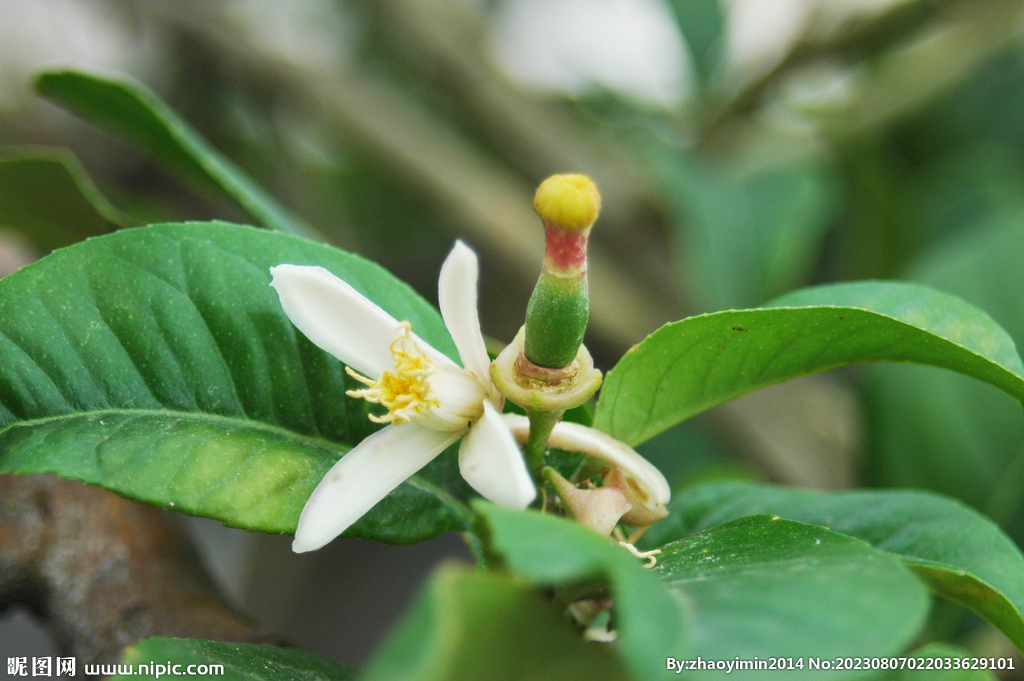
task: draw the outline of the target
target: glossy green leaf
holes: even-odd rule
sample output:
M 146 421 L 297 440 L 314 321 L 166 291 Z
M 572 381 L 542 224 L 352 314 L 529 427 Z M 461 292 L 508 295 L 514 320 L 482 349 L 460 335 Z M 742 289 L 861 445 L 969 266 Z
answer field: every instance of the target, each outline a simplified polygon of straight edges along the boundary
M 693 317 L 664 326 L 626 354 L 606 376 L 595 414 L 594 426 L 631 445 L 637 445 L 690 416 L 751 391 L 789 379 L 852 364 L 871 362 L 909 362 L 946 368 L 985 381 L 1024 401 L 1024 367 L 1010 336 L 985 313 L 958 298 L 924 286 L 894 282 L 856 282 L 803 289 L 773 301 L 768 308 L 721 312 Z
M 270 284 L 269 267 L 283 263 L 321 265 L 334 272 L 399 319 L 409 320 L 420 336 L 446 354 L 458 356 L 437 311 L 380 267 L 337 249 L 293 237 L 224 223 L 163 224 L 115 233 L 60 250 L 0 281 L 0 472 L 50 472 L 96 484 L 137 500 L 217 519 L 234 526 L 271 532 L 292 532 L 306 498 L 332 463 L 376 428 L 367 418 L 369 403 L 344 396 L 354 386 L 338 361 L 313 346 L 289 323 Z M 451 495 L 466 491 L 452 455 L 444 455 L 382 502 L 350 531 L 352 535 L 399 543 L 421 540 L 465 524 L 469 510 Z
M 483 523 L 476 529 L 483 539 L 490 562 L 506 566 L 514 573 L 535 584 L 572 587 L 608 585 L 615 600 L 615 614 L 619 636 L 617 640 L 625 664 L 636 678 L 645 678 L 664 669 L 665 657 L 685 643 L 684 620 L 678 606 L 652 576 L 641 567 L 641 562 L 623 549 L 579 524 L 562 518 L 531 511 L 521 512 L 482 502 L 474 502 L 473 506 Z M 580 597 L 585 596 L 588 588 L 580 588 Z
M 244 210 L 265 227 L 287 233 L 312 234 L 312 229 L 291 213 L 226 157 L 214 148 L 182 118 L 145 86 L 127 76 L 104 76 L 73 70 L 56 70 L 42 73 L 36 81 L 36 89 L 39 94 L 79 116 L 132 143 L 157 161 L 169 167 L 203 190 L 230 197 Z
M 106 233 L 135 224 L 132 220 L 110 204 L 93 183 L 75 156 L 64 149 L 36 147 L 0 154 L 0 225 L 17 231 L 34 246 L 44 253 L 76 242 L 88 237 Z
M 919 633 L 929 607 L 928 591 L 896 558 L 854 538 L 819 527 L 768 516 L 754 516 L 715 527 L 663 546 L 654 573 L 674 595 L 688 621 L 688 656 L 712 660 L 784 658 L 876 656 L 896 654 Z M 742 675 L 767 679 L 801 679 L 851 677 L 856 672 L 805 669 L 743 670 Z M 720 677 L 721 670 L 694 674 L 701 677 Z
M 580 679 L 599 681 L 627 679 L 617 660 L 607 648 L 585 643 L 553 604 L 522 583 L 494 573 L 478 572 L 455 565 L 446 565 L 436 571 L 406 617 L 369 663 L 362 679 L 366 681 L 460 681 L 464 679 L 486 679 L 490 681 L 573 681 Z
M 117 671 L 109 678 L 117 680 L 182 676 L 207 676 L 236 681 L 345 681 L 356 678 L 356 671 L 341 664 L 294 649 L 264 645 L 211 641 L 199 639 L 180 639 L 156 637 L 147 639 L 127 648 Z M 102 665 L 99 670 L 106 676 L 113 665 Z
M 769 512 L 792 520 L 819 525 L 869 543 L 879 549 L 895 554 L 928 583 L 932 590 L 975 611 L 999 629 L 1020 648 L 1024 646 L 1024 557 L 1016 546 L 991 520 L 951 499 L 916 491 L 856 491 L 827 493 L 768 485 L 729 482 L 708 484 L 683 490 L 669 503 L 670 516 L 651 528 L 644 537 L 644 547 L 659 545 L 737 518 Z

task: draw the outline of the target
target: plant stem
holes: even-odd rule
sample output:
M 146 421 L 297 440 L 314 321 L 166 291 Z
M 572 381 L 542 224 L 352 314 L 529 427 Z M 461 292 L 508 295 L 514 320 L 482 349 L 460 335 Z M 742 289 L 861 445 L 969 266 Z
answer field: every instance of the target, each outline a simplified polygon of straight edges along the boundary
M 543 467 L 547 446 L 547 442 L 554 427 L 561 419 L 565 410 L 560 410 L 544 412 L 526 411 L 530 422 L 530 430 L 525 449 L 525 455 L 528 466 L 535 476 L 539 476 L 540 471 Z

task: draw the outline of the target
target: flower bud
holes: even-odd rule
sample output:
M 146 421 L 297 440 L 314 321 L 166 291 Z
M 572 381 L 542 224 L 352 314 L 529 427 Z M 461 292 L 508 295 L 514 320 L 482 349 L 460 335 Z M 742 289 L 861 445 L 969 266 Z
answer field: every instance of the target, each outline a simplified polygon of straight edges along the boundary
M 542 367 L 559 368 L 568 366 L 575 358 L 582 342 L 589 315 L 589 302 L 586 272 L 587 260 L 586 249 L 590 230 L 600 211 L 601 198 L 595 184 L 586 175 L 570 174 L 551 176 L 540 185 L 535 195 L 534 206 L 544 223 L 546 247 L 543 269 L 527 307 L 525 353 L 530 361 Z
M 643 481 L 631 475 L 621 468 L 612 466 L 606 474 L 601 489 L 613 488 L 618 490 L 630 507 L 621 517 L 622 522 L 635 527 L 643 527 L 653 524 L 667 516 L 668 512 L 663 502 L 654 497 L 650 489 L 645 486 Z
M 609 536 L 621 518 L 633 508 L 618 487 L 611 486 L 589 489 L 581 489 L 564 478 L 552 468 L 546 466 L 541 474 L 553 485 L 560 498 L 567 513 L 582 524 L 603 536 Z

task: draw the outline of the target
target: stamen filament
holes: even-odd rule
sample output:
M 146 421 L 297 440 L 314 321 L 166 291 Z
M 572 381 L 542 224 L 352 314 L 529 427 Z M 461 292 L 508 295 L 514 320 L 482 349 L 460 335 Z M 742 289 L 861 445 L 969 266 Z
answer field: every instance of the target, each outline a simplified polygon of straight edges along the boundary
M 411 323 L 402 321 L 398 328 L 398 336 L 390 343 L 390 350 L 395 363 L 395 372 L 385 371 L 378 380 L 374 381 L 347 367 L 345 372 L 368 388 L 346 391 L 346 395 L 382 405 L 389 409 L 385 416 L 369 415 L 369 419 L 375 423 L 399 425 L 410 421 L 415 414 L 424 412 L 431 407 L 440 405 L 426 378 L 434 373 L 432 362 L 416 344 L 411 334 Z
M 657 564 L 657 560 L 656 556 L 662 553 L 662 549 L 657 549 L 641 552 L 633 544 L 620 540 L 619 545 L 628 550 L 631 554 L 640 559 L 644 559 L 648 561 L 643 567 L 648 569 L 652 568 Z

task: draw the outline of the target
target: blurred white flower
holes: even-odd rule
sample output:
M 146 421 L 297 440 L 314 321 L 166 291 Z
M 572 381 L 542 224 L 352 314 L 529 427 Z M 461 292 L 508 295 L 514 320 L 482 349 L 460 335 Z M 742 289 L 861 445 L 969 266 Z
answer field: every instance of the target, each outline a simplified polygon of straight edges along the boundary
M 573 94 L 581 94 L 596 87 L 609 88 L 646 103 L 669 107 L 678 104 L 690 87 L 691 77 L 687 53 L 669 8 L 659 0 L 512 0 L 502 4 L 494 18 L 491 37 L 491 51 L 498 65 L 517 81 L 527 86 Z
M 865 21 L 896 5 L 905 3 L 910 0 L 723 0 L 727 17 L 726 61 L 734 81 L 744 82 L 755 79 L 771 71 L 792 49 L 801 38 L 806 37 L 812 40 L 822 40 L 855 23 Z
M 688 97 L 693 86 L 690 56 L 671 10 L 663 0 L 503 0 L 495 14 L 491 32 L 491 51 L 499 67 L 522 85 L 576 95 L 598 88 L 607 88 L 646 103 L 672 107 Z M 821 40 L 910 0 L 721 0 L 725 21 L 721 85 L 737 88 L 771 71 L 802 38 Z

